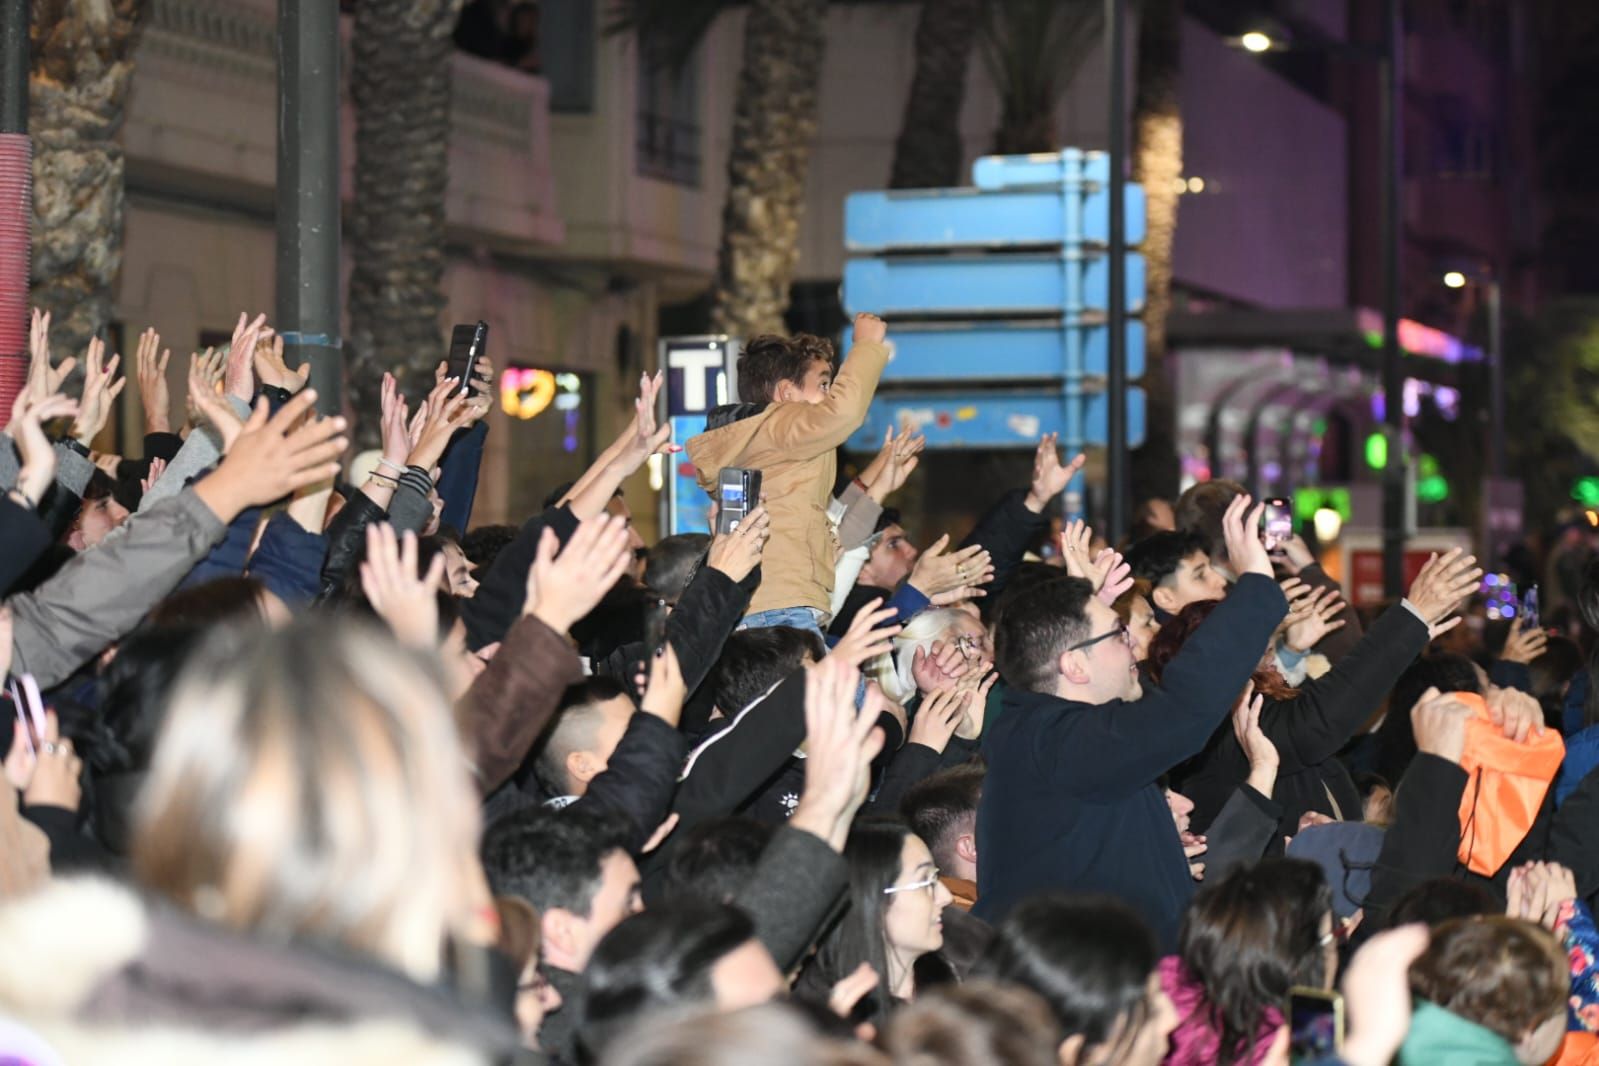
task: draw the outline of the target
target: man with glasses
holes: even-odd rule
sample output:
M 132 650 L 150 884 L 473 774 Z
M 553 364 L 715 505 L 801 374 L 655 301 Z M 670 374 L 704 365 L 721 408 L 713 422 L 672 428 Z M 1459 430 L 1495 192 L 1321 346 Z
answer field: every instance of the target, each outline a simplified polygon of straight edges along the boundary
M 1085 579 L 1049 579 L 1016 596 L 1004 609 L 996 634 L 996 664 L 1008 687 L 1004 709 L 982 741 L 988 769 L 977 821 L 979 900 L 972 913 L 992 923 L 1025 897 L 1053 889 L 1119 896 L 1142 913 L 1166 951 L 1174 951 L 1182 913 L 1195 885 L 1158 779 L 1202 749 L 1240 697 L 1287 606 L 1258 533 L 1261 509 L 1242 496 L 1229 507 L 1224 522 L 1230 556 L 1241 575 L 1232 591 L 1165 669 L 1163 687 L 1143 686 L 1127 629 Z

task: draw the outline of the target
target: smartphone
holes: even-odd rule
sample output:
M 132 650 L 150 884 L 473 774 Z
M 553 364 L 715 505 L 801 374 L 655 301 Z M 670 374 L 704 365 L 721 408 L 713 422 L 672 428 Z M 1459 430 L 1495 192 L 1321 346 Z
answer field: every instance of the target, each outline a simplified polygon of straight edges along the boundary
M 471 389 L 472 377 L 479 359 L 484 353 L 488 328 L 486 322 L 480 320 L 475 325 L 459 324 L 453 328 L 447 364 L 447 376 L 457 378 L 460 382 L 462 396 L 468 394 Z
M 1268 552 L 1278 551 L 1285 542 L 1293 537 L 1293 514 L 1290 501 L 1282 498 L 1273 498 L 1266 501 L 1265 506 L 1263 529 L 1263 541 Z
M 646 606 L 645 626 L 646 672 L 657 653 L 664 645 L 666 640 L 665 625 L 668 612 L 666 601 L 662 599 L 655 599 Z
M 1345 1032 L 1344 1001 L 1339 993 L 1306 987 L 1293 987 L 1290 993 L 1289 1014 L 1290 1036 L 1290 1060 L 1295 1063 L 1310 1062 L 1334 1056 L 1342 1050 Z
M 1526 592 L 1521 601 L 1520 610 L 1522 628 L 1529 630 L 1539 628 L 1541 624 L 1539 609 L 1539 595 L 1538 586 L 1534 585 Z
M 760 505 L 761 471 L 753 469 L 726 467 L 718 473 L 718 496 L 719 506 L 716 534 L 723 534 L 735 531 L 746 515 Z

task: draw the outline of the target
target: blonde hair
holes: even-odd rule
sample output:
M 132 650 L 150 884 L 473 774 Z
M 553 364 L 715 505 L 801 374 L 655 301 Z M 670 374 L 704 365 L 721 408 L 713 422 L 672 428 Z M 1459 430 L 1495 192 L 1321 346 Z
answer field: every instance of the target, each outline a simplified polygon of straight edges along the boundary
M 914 616 L 893 642 L 893 651 L 879 656 L 867 664 L 867 673 L 875 680 L 890 699 L 902 704 L 918 693 L 913 673 L 914 657 L 918 649 L 927 649 L 953 626 L 970 616 L 957 608 L 945 607 L 926 610 Z
M 446 935 L 468 928 L 480 809 L 436 661 L 405 650 L 375 628 L 346 619 L 300 621 L 279 632 L 223 633 L 211 638 L 192 658 L 175 684 L 147 781 L 136 806 L 131 857 L 136 880 L 203 917 L 274 938 L 321 940 L 370 954 L 426 982 L 436 976 Z

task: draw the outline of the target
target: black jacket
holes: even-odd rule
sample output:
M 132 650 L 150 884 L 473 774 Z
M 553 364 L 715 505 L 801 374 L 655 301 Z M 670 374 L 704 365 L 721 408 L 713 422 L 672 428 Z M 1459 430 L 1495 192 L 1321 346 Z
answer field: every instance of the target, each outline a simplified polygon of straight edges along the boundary
M 744 583 L 737 583 L 721 572 L 708 566 L 701 566 L 665 620 L 665 635 L 676 653 L 687 692 L 692 694 L 701 686 L 719 657 L 727 639 L 742 620 L 759 579 L 757 569 Z M 594 673 L 613 678 L 631 691 L 635 684 L 635 673 L 648 670 L 643 662 L 647 652 L 642 641 L 622 645 L 592 664 Z
M 5 495 L 0 495 L 0 591 L 9 589 L 50 545 L 52 538 L 50 529 L 37 513 L 22 506 Z
M 972 912 L 993 924 L 1020 901 L 1042 891 L 1100 892 L 1121 897 L 1149 921 L 1164 951 L 1174 951 L 1181 915 L 1195 889 L 1171 813 L 1157 781 L 1173 767 L 1197 752 L 1227 716 L 1287 607 L 1282 592 L 1269 577 L 1246 574 L 1166 668 L 1163 687 L 1146 685 L 1141 699 L 1096 705 L 1069 702 L 1052 695 L 1009 689 L 997 720 L 985 724 L 983 751 L 989 765 L 978 813 L 979 899 Z
M 327 544 L 327 554 L 322 566 L 319 599 L 324 600 L 339 596 L 346 585 L 353 562 L 360 555 L 365 543 L 365 531 L 369 525 L 386 521 L 386 511 L 363 492 L 354 491 L 329 525 L 324 533 Z
M 678 775 L 686 749 L 686 742 L 681 733 L 657 716 L 639 710 L 633 715 L 605 770 L 591 781 L 585 794 L 573 803 L 573 807 L 593 808 L 627 816 L 637 832 L 629 841 L 628 851 L 636 855 L 668 815 Z
M 473 597 L 461 602 L 462 615 L 467 628 L 469 645 L 475 650 L 500 641 L 521 613 L 525 601 L 528 575 L 536 557 L 539 542 L 546 527 L 554 529 L 562 545 L 569 540 L 580 523 L 568 506 L 550 507 L 527 521 L 512 542 L 498 554 Z
M 1322 677 L 1307 682 L 1294 700 L 1265 700 L 1260 727 L 1277 748 L 1282 762 L 1273 798 L 1282 809 L 1274 851 L 1281 853 L 1281 836 L 1293 836 L 1304 813 L 1314 810 L 1341 819 L 1360 820 L 1361 798 L 1336 753 L 1371 716 L 1397 679 L 1428 643 L 1428 627 L 1407 607 L 1396 604 L 1380 617 L 1355 648 Z M 1248 760 L 1230 724 L 1224 721 L 1209 739 L 1203 751 L 1174 773 L 1174 787 L 1196 803 L 1191 822 L 1194 832 L 1205 833 L 1222 806 L 1249 775 Z

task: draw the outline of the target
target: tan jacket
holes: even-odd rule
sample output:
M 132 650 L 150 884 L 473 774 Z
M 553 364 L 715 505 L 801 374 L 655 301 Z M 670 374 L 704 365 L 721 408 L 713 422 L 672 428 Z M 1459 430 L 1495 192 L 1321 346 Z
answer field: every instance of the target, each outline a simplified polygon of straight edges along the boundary
M 723 467 L 759 468 L 771 522 L 771 536 L 762 561 L 762 581 L 749 606 L 749 614 L 780 608 L 809 607 L 829 614 L 837 543 L 826 514 L 836 474 L 836 450 L 862 423 L 889 355 L 886 344 L 865 343 L 852 346 L 825 400 L 819 404 L 771 403 L 757 414 L 693 437 L 685 448 L 697 469 L 698 481 L 705 491 L 714 493 L 718 474 Z

